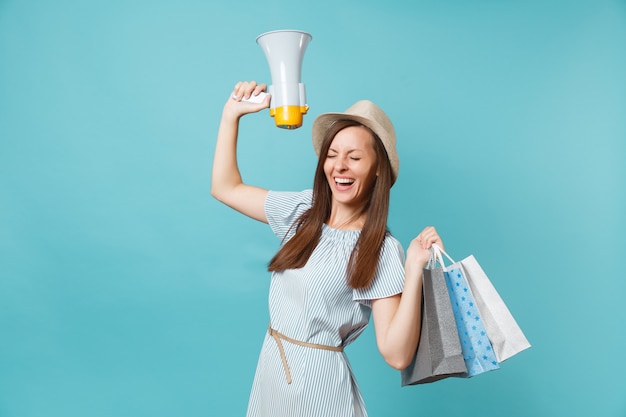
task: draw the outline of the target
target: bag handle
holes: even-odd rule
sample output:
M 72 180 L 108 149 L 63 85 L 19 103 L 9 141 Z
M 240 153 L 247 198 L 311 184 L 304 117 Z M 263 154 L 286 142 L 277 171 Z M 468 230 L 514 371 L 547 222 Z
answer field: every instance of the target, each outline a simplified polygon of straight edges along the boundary
M 445 268 L 445 264 L 442 257 L 442 250 L 437 244 L 433 244 L 430 249 L 430 256 L 426 269 L 432 269 L 436 268 L 438 263 L 442 268 Z M 446 255 L 453 264 L 454 262 L 446 253 Z
M 431 245 L 430 252 L 430 257 L 426 267 L 426 269 L 432 269 L 436 268 L 437 261 L 437 257 L 436 257 L 434 248 Z
M 445 268 L 445 265 L 443 260 L 442 253 L 452 264 L 456 262 L 438 245 L 434 243 L 433 243 L 431 247 L 431 259 L 435 258 L 436 263 L 438 261 L 441 266 Z M 430 265 L 430 260 L 429 263 Z

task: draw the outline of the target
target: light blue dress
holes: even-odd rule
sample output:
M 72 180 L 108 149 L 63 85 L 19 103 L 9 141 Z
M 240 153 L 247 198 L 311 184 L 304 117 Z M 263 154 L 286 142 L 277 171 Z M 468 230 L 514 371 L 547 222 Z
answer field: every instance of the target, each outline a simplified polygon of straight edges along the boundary
M 347 285 L 346 268 L 350 254 L 361 231 L 343 231 L 324 225 L 320 241 L 304 268 L 272 273 L 269 294 L 270 320 L 274 329 L 292 339 L 327 346 L 347 346 L 357 338 L 367 326 L 371 312 L 370 300 L 394 295 L 402 292 L 404 283 L 404 251 L 399 242 L 389 234 L 385 239 L 375 279 L 369 289 L 355 290 Z M 268 334 L 265 338 L 256 371 L 247 412 L 247 417 L 295 417 L 304 416 L 363 417 L 367 415 L 362 397 L 345 353 L 305 347 L 283 341 L 284 350 L 293 381 L 288 385 L 277 342 Z M 278 238 L 288 240 L 295 232 L 289 228 L 311 205 L 312 190 L 298 192 L 268 192 L 265 209 L 269 225 Z

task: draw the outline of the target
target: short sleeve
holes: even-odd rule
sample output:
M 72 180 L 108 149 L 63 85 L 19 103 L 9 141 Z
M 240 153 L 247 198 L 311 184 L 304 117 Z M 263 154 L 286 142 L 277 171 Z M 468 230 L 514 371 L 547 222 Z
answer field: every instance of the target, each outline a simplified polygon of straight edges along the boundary
M 312 189 L 299 192 L 286 192 L 268 191 L 265 202 L 265 213 L 269 224 L 274 234 L 281 240 L 287 240 L 295 233 L 295 229 L 291 227 L 295 221 L 307 210 L 311 207 L 312 197 Z
M 375 278 L 370 286 L 364 289 L 353 289 L 353 300 L 360 302 L 367 306 L 371 306 L 371 300 L 376 299 L 389 297 L 401 293 L 404 287 L 404 251 L 399 241 L 389 234 L 384 240 Z

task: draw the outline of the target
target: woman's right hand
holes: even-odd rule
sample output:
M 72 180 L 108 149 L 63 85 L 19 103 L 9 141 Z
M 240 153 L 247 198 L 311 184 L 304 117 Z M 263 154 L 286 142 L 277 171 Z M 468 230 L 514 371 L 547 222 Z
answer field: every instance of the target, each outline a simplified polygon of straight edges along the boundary
M 257 95 L 262 92 L 266 92 L 266 83 L 258 84 L 254 81 L 240 81 L 235 86 L 224 107 L 224 112 L 234 117 L 238 118 L 246 114 L 256 112 L 269 107 L 271 98 L 269 93 L 261 103 L 254 103 L 243 100 Z

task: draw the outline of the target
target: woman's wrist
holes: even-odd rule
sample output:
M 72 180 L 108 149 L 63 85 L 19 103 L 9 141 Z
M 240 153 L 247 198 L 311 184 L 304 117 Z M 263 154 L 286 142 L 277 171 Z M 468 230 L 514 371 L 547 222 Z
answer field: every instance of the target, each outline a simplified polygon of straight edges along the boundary
M 426 266 L 426 264 L 407 263 L 405 266 L 405 280 L 421 280 L 422 278 L 422 272 L 423 270 Z
M 222 114 L 222 122 L 231 123 L 238 123 L 240 118 L 241 118 L 241 115 L 234 111 L 235 110 L 230 108 L 229 109 L 228 104 L 224 107 Z

